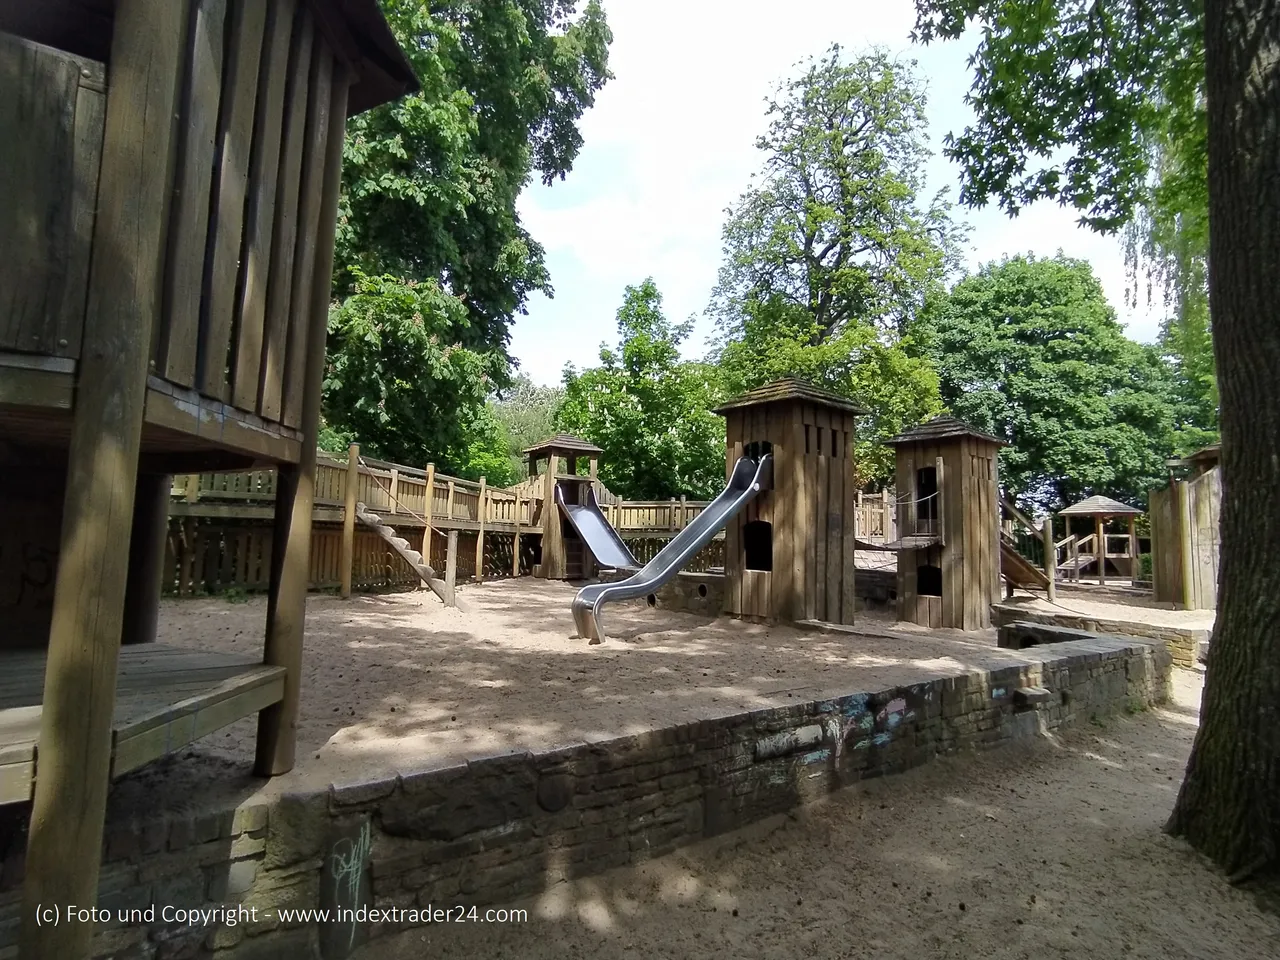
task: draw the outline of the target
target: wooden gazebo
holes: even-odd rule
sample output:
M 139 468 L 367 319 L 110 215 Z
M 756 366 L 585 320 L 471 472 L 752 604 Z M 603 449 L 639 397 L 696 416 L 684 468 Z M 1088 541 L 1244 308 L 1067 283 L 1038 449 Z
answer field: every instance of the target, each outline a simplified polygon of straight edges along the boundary
M 239 718 L 259 713 L 257 773 L 279 775 L 294 763 L 316 443 L 345 118 L 414 89 L 412 73 L 374 0 L 46 0 L 0 5 L 0 170 L 6 198 L 0 206 L 0 619 L 0 670 L 0 802 L 33 800 L 25 872 L 22 956 L 86 956 L 93 924 L 37 925 L 35 904 L 94 904 L 108 780 Z M 141 642 L 155 640 L 168 475 L 246 468 L 259 463 L 279 467 L 269 605 L 262 658 L 235 658 Z
M 1094 533 L 1083 538 L 1085 542 L 1092 542 L 1092 549 L 1076 548 L 1076 573 L 1090 555 L 1096 564 L 1099 585 L 1106 585 L 1106 565 L 1109 560 L 1122 572 L 1127 572 L 1131 582 L 1137 581 L 1140 575 L 1136 526 L 1136 517 L 1142 515 L 1144 511 L 1102 495 L 1095 495 L 1059 511 L 1059 515 L 1064 517 L 1085 516 L 1094 518 Z M 1127 537 L 1124 543 L 1124 549 L 1112 551 L 1108 546 L 1108 536 L 1105 532 L 1105 522 L 1121 517 L 1128 518 Z M 1117 538 L 1125 535 L 1111 535 Z
M 584 504 L 587 488 L 598 488 L 599 459 L 603 449 L 588 441 L 568 434 L 561 433 L 526 448 L 523 452 L 527 460 L 529 478 L 537 478 L 544 461 L 541 515 L 536 520 L 541 525 L 540 560 L 534 567 L 534 575 L 541 578 L 578 580 L 592 576 L 592 556 L 571 526 L 555 506 L 557 487 L 568 504 Z M 578 475 L 578 459 L 587 459 L 589 466 L 588 475 L 584 477 Z

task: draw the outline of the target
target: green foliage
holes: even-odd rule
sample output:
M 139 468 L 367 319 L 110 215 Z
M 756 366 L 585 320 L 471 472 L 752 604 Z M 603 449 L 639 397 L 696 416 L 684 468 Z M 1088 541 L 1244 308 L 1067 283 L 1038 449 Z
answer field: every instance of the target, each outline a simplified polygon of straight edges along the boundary
M 367 455 L 414 465 L 434 460 L 443 472 L 463 471 L 473 425 L 482 415 L 490 384 L 506 362 L 499 351 L 477 352 L 451 339 L 454 332 L 468 323 L 465 312 L 456 299 L 443 292 L 437 282 L 406 282 L 391 276 L 366 277 L 356 271 L 356 291 L 330 313 L 327 375 L 324 384 L 325 404 L 331 415 L 330 429 L 358 439 Z
M 590 0 L 578 16 L 571 0 L 494 0 L 482 4 L 453 0 L 429 5 L 419 0 L 383 0 L 383 10 L 422 85 L 421 92 L 356 116 L 348 122 L 333 289 L 341 302 L 331 323 L 325 417 L 336 432 L 354 434 L 379 455 L 418 462 L 433 458 L 441 467 L 463 472 L 481 463 L 472 443 L 485 444 L 484 402 L 492 387 L 505 385 L 510 377 L 509 327 L 533 290 L 551 293 L 541 248 L 520 224 L 515 201 L 535 172 L 548 183 L 567 174 L 583 142 L 576 124 L 607 79 L 608 28 L 598 0 Z M 464 439 L 471 424 L 481 432 Z
M 913 354 L 911 340 L 897 337 L 886 344 L 871 325 L 862 322 L 845 324 L 839 331 L 823 340 L 809 311 L 776 297 L 767 302 L 750 301 L 745 305 L 742 332 L 719 349 L 718 360 L 726 393 L 731 396 L 785 376 L 799 378 L 851 399 L 868 413 L 860 419 L 855 452 L 860 483 L 884 483 L 893 475 L 894 453 L 883 440 L 942 411 L 937 376 L 927 358 Z
M 1144 502 L 1147 489 L 1159 481 L 1172 446 L 1173 402 L 1169 373 L 1154 348 L 1128 341 L 1088 264 L 1059 256 L 1053 259 L 1013 258 L 988 266 L 958 284 L 930 322 L 930 348 L 940 373 L 942 397 L 956 416 L 1013 444 L 1001 452 L 1002 483 L 1026 503 L 1055 508 L 1091 494 L 1105 494 L 1130 503 Z
M 458 450 L 454 461 L 456 474 L 464 478 L 474 480 L 484 477 L 490 486 L 501 487 L 509 486 L 519 481 L 522 475 L 518 461 L 514 461 L 510 455 L 510 443 L 505 427 L 495 416 L 491 406 L 480 407 L 471 423 L 465 426 L 463 446 Z
M 763 176 L 733 207 L 723 231 L 726 256 L 714 300 L 721 330 L 731 336 L 741 329 L 748 301 L 778 301 L 807 310 L 816 326 L 816 340 L 827 339 L 851 321 L 881 322 L 901 332 L 919 312 L 930 289 L 942 283 L 956 234 L 941 194 L 924 209 L 916 198 L 923 186 L 922 164 L 928 156 L 924 138 L 924 93 L 907 65 L 877 51 L 846 64 L 835 46 L 821 60 L 811 61 L 802 75 L 783 84 L 768 104 L 769 128 L 756 144 L 765 155 Z
M 1043 197 L 1079 209 L 1082 222 L 1106 232 L 1122 227 L 1148 199 L 1154 143 L 1194 118 L 1204 75 L 1203 5 L 1185 0 L 1118 0 L 1105 6 L 1092 0 L 1021 2 L 1005 0 L 917 0 L 916 40 L 959 37 L 971 20 L 983 23 L 982 40 L 972 59 L 975 78 L 969 99 L 977 120 L 960 134 L 947 136 L 945 153 L 963 167 L 961 202 L 980 207 L 994 196 L 1010 214 Z
M 536 385 L 526 374 L 520 374 L 498 398 L 489 401 L 489 410 L 504 430 L 508 445 L 508 455 L 518 479 L 524 474 L 522 451 L 555 433 L 555 414 L 564 398 L 564 389 L 558 386 L 544 387 Z
M 724 421 L 710 411 L 718 398 L 716 369 L 706 364 L 680 361 L 679 348 L 690 332 L 690 323 L 672 325 L 661 312 L 661 296 L 651 278 L 637 286 L 628 286 L 617 315 L 618 349 L 600 348 L 600 366 L 579 372 L 570 367 L 565 370 L 565 397 L 557 415 L 558 427 L 595 442 L 604 452 L 599 475 L 610 491 L 629 499 L 656 499 L 682 495 L 704 500 L 718 493 L 724 482 Z

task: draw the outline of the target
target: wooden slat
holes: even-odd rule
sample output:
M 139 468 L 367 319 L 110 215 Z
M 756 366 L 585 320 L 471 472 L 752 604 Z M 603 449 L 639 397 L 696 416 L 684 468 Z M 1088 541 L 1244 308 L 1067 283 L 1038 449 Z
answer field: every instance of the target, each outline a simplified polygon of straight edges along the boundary
M 855 535 L 857 520 L 855 504 L 856 488 L 852 451 L 853 429 L 852 418 L 845 413 L 841 470 L 844 487 L 842 512 L 843 517 L 841 547 L 842 589 L 840 623 L 851 624 L 855 622 L 856 590 Z
M 323 210 L 324 158 L 330 120 L 333 59 L 326 45 L 318 39 L 312 45 L 312 61 L 308 84 L 308 101 L 297 219 L 298 227 L 293 265 L 285 358 L 282 418 L 286 425 L 298 427 L 301 418 L 306 359 L 308 343 L 309 299 L 317 253 L 316 242 L 322 216 L 332 216 L 334 212 Z
M 239 274 L 259 72 L 268 5 L 260 0 L 234 0 L 218 125 L 218 152 L 215 175 L 215 190 L 211 208 L 210 247 L 206 252 L 206 272 L 204 280 L 197 371 L 199 390 L 206 395 L 226 400 L 229 391 L 226 376 L 228 353 L 239 288 L 237 280 Z
M 79 356 L 89 269 L 91 239 L 103 129 L 104 104 L 102 66 L 0 32 L 0 174 L 5 199 L 0 208 L 0 346 L 62 357 Z
M 272 235 L 276 214 L 277 179 L 279 172 L 286 86 L 290 76 L 289 58 L 294 29 L 294 0 L 273 0 L 268 6 L 268 18 L 260 71 L 250 167 L 244 245 L 241 263 L 241 289 L 237 308 L 232 353 L 233 366 L 231 400 L 234 406 L 243 410 L 257 410 L 269 282 L 271 270 Z
M 217 124 L 222 87 L 225 24 L 227 0 L 199 0 L 192 27 L 189 67 L 181 112 L 179 157 L 173 210 L 170 223 L 162 322 L 157 330 L 156 373 L 163 378 L 190 387 L 194 384 L 210 209 L 218 135 Z
M 288 85 L 285 96 L 284 143 L 281 152 L 275 221 L 272 241 L 271 264 L 258 410 L 267 420 L 279 420 L 282 414 L 287 340 L 292 292 L 294 258 L 296 249 L 302 162 L 306 139 L 307 95 L 312 59 L 313 22 L 307 10 L 299 9 L 290 56 Z
M 831 412 L 831 426 L 832 451 L 829 457 L 827 512 L 821 534 L 826 540 L 826 621 L 834 623 L 842 622 L 841 600 L 842 596 L 841 581 L 845 572 L 843 567 L 844 475 L 839 439 L 840 414 Z
M 815 407 L 814 418 L 818 440 L 815 477 L 816 488 L 815 507 L 810 534 L 814 547 L 815 565 L 813 585 L 815 618 L 829 620 L 826 601 L 828 564 L 827 555 L 828 542 L 826 535 L 829 504 L 829 467 L 830 413 L 825 407 Z

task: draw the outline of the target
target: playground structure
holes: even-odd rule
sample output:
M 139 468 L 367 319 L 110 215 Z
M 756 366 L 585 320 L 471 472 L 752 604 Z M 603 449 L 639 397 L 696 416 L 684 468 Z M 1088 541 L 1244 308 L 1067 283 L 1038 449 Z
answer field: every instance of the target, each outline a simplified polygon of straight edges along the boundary
M 1167 489 L 1150 491 L 1152 577 L 1155 600 L 1177 604 L 1188 610 L 1216 608 L 1220 540 L 1219 527 L 1222 493 L 1219 443 L 1204 448 L 1183 459 L 1168 461 L 1171 472 L 1170 485 Z
M 899 537 L 887 547 L 898 551 L 899 619 L 930 627 L 950 627 L 973 631 L 991 626 L 990 606 L 997 600 L 1005 546 L 999 537 L 998 448 L 1007 444 L 997 438 L 975 430 L 952 417 L 941 416 L 888 440 L 896 452 L 896 488 L 899 492 Z
M 0 70 L 7 94 L 0 106 L 0 172 L 8 197 L 0 213 L 0 460 L 0 510 L 0 611 L 8 625 L 0 652 L 9 681 L 0 700 L 0 800 L 34 802 L 24 870 L 27 903 L 94 903 L 103 818 L 108 781 L 242 717 L 259 715 L 257 771 L 276 775 L 293 767 L 320 394 L 345 118 L 413 90 L 417 84 L 374 0 L 118 0 L 83 4 L 6 4 L 0 12 Z M 266 640 L 261 658 L 162 648 L 155 636 L 170 474 L 240 469 L 262 463 L 277 467 Z M 92 924 L 36 925 L 34 907 L 23 913 L 23 954 L 85 956 Z

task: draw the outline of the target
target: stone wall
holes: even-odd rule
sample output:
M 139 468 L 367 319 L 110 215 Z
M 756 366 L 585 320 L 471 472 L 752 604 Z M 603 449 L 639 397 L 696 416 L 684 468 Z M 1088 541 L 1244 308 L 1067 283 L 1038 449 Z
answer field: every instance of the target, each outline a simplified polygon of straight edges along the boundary
M 272 803 L 198 817 L 108 824 L 100 904 L 114 911 L 100 926 L 96 955 L 128 960 L 177 960 L 209 954 L 230 958 L 342 957 L 363 940 L 422 922 L 426 908 L 505 906 L 558 882 L 651 858 L 782 811 L 864 778 L 899 772 L 945 754 L 1030 739 L 1069 723 L 1167 700 L 1170 659 L 1164 645 L 1093 638 L 1030 648 L 1002 669 L 929 679 L 907 686 L 713 717 L 643 734 L 571 743 L 542 752 L 514 752 L 375 781 L 332 786 L 327 793 L 286 796 Z M 242 904 L 237 924 L 176 921 L 146 914 L 120 918 L 119 909 L 200 905 Z M 20 896 L 21 863 L 5 862 L 0 907 L 0 957 L 13 957 Z M 280 916 L 280 909 L 337 906 L 375 910 L 329 922 Z
M 1162 641 L 1168 646 L 1174 665 L 1186 669 L 1194 669 L 1203 644 L 1208 644 L 1211 630 L 1148 624 L 1139 622 L 1107 620 L 1081 614 L 1036 611 L 1009 604 L 995 604 L 992 608 L 993 624 L 998 627 L 1017 622 L 1034 623 L 1065 628 L 1072 636 L 1062 635 L 1057 639 L 1072 639 L 1100 634 Z

